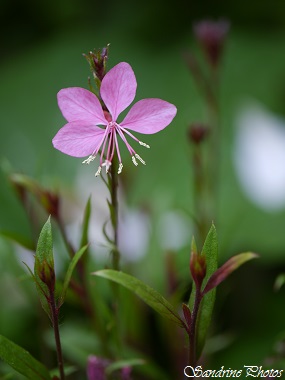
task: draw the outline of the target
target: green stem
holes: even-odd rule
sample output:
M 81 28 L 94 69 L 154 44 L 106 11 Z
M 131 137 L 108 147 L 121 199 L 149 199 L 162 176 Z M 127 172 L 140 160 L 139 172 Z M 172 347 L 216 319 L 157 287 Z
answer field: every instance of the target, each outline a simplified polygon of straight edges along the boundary
M 53 327 L 56 346 L 58 365 L 60 377 L 60 380 L 65 380 L 65 378 L 63 360 L 61 345 L 59 329 L 58 314 L 59 310 L 56 305 L 54 294 L 53 292 L 50 296 L 49 303 L 51 311 L 52 321 L 52 325 Z
M 209 217 L 207 207 L 207 198 L 206 200 L 207 192 L 207 187 L 205 175 L 205 171 L 201 146 L 201 144 L 198 144 L 193 147 L 193 162 L 194 184 L 194 206 L 195 210 L 197 234 L 195 234 L 199 243 L 203 242 L 206 236 L 208 228 L 209 221 Z
M 111 219 L 113 230 L 113 240 L 114 246 L 112 250 L 112 264 L 114 270 L 119 270 L 120 265 L 119 264 L 120 258 L 120 254 L 118 248 L 118 183 L 117 164 L 117 160 L 114 156 L 110 171 L 109 182 L 111 201 L 112 212 L 111 213 Z

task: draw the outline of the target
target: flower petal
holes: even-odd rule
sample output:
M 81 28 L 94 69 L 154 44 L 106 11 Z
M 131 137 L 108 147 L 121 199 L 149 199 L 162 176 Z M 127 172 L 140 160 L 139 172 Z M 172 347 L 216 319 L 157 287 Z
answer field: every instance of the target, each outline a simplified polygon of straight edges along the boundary
M 136 79 L 133 71 L 131 67 L 128 63 L 122 62 L 112 68 L 105 76 L 102 81 L 100 92 L 102 98 L 112 116 L 113 120 L 116 121 L 119 114 L 131 104 L 135 97 L 137 85 Z
M 167 102 L 160 99 L 153 98 L 149 98 L 138 101 L 130 110 L 124 119 L 120 124 L 122 127 L 145 134 L 152 134 L 157 132 L 163 129 L 171 123 L 177 112 L 176 107 L 172 104 Z
M 61 111 L 63 115 L 68 122 L 79 121 L 77 120 L 89 122 L 93 124 L 100 124 L 107 125 L 106 120 L 100 103 L 97 97 L 91 92 L 85 89 L 78 87 L 73 87 L 60 90 L 58 94 L 58 104 Z
M 60 151 L 68 155 L 75 157 L 84 157 L 92 154 L 101 142 L 104 134 L 105 130 L 93 125 L 87 122 L 76 121 L 76 122 L 67 123 L 64 127 L 61 128 L 55 136 L 52 141 L 54 147 Z

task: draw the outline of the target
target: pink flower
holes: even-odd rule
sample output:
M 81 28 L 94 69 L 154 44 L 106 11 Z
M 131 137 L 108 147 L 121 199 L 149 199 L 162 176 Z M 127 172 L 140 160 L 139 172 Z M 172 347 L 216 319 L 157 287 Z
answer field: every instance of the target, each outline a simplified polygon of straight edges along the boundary
M 90 91 L 77 87 L 69 88 L 60 90 L 58 94 L 58 104 L 64 117 L 69 122 L 59 130 L 53 140 L 54 147 L 64 153 L 76 157 L 90 156 L 82 162 L 88 164 L 93 161 L 100 150 L 100 165 L 95 175 L 99 175 L 104 165 L 107 173 L 116 151 L 119 162 L 118 173 L 121 173 L 123 166 L 119 149 L 118 136 L 122 139 L 132 157 L 133 163 L 137 166 L 137 160 L 145 164 L 144 160 L 140 157 L 127 141 L 127 137 L 130 137 L 141 145 L 149 148 L 149 146 L 136 138 L 129 130 L 145 134 L 152 134 L 160 131 L 170 124 L 176 114 L 177 110 L 175 106 L 160 99 L 150 98 L 141 100 L 134 104 L 124 119 L 119 123 L 117 119 L 121 112 L 125 110 L 135 98 L 137 85 L 135 75 L 129 63 L 121 62 L 111 69 L 104 77 L 101 84 L 100 95 L 109 112 L 104 112 L 98 98 Z

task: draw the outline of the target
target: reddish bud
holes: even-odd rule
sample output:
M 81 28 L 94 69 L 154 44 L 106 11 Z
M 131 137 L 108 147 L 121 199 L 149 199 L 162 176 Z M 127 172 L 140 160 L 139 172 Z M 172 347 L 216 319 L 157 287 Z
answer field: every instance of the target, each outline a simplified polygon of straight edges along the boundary
M 206 264 L 205 257 L 201 255 L 194 251 L 192 251 L 190 261 L 190 271 L 193 279 L 198 289 L 199 288 L 200 290 L 204 277 L 205 279 L 206 271 Z
M 209 132 L 209 127 L 204 124 L 197 122 L 196 123 L 192 123 L 189 127 L 188 132 L 188 137 L 191 142 L 197 145 L 203 142 L 207 137 Z
M 106 65 L 108 57 L 108 53 L 109 45 L 108 43 L 107 47 L 102 48 L 101 50 L 97 50 L 91 51 L 87 54 L 83 54 L 84 58 L 85 57 L 89 64 L 91 70 L 93 74 L 94 78 L 98 78 L 100 82 L 101 82 L 104 77 L 106 73 Z
M 131 376 L 132 368 L 128 366 L 123 368 L 122 367 L 121 374 L 121 380 L 131 380 Z
M 41 263 L 39 260 L 36 255 L 37 264 L 36 268 L 38 276 L 43 283 L 46 284 L 51 294 L 52 292 L 53 294 L 55 287 L 55 276 L 54 267 L 53 263 L 48 263 L 46 259 L 44 259 Z
M 105 372 L 106 369 L 110 362 L 109 360 L 92 355 L 88 357 L 87 370 L 87 376 L 88 380 L 106 380 L 107 378 Z
M 200 43 L 208 59 L 210 64 L 215 68 L 219 63 L 221 57 L 225 39 L 228 33 L 230 25 L 229 22 L 223 20 L 216 22 L 204 20 L 194 25 L 194 33 L 197 39 Z

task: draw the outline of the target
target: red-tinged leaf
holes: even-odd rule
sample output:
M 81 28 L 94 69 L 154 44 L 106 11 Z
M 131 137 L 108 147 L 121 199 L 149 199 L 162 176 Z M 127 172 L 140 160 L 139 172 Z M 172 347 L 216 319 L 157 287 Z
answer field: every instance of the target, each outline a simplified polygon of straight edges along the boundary
M 221 267 L 215 272 L 212 275 L 209 279 L 203 291 L 203 295 L 215 288 L 223 281 L 235 270 L 244 263 L 254 258 L 256 258 L 259 256 L 257 254 L 250 252 L 245 252 L 247 253 L 242 253 L 232 257 Z
M 186 321 L 187 326 L 190 328 L 191 322 L 191 313 L 190 309 L 187 305 L 183 303 L 182 306 L 183 314 Z

